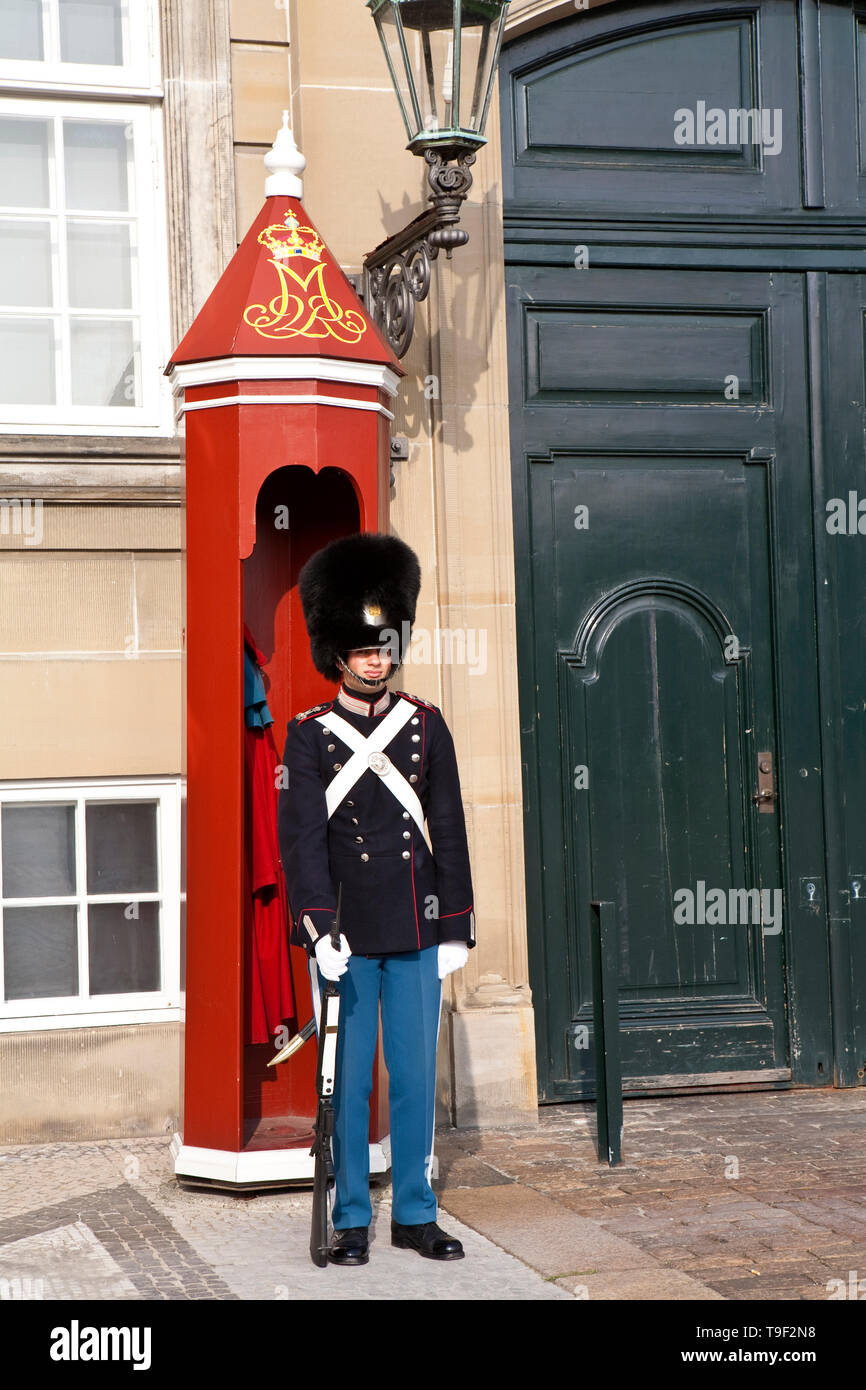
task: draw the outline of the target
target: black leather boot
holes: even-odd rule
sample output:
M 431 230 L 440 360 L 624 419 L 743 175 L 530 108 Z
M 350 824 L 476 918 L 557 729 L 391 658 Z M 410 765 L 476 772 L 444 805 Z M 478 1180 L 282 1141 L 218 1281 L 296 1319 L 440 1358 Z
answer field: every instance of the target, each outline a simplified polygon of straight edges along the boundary
M 338 1265 L 362 1265 L 368 1263 L 368 1227 L 348 1228 L 333 1231 L 333 1239 L 328 1250 L 328 1261 Z
M 392 1220 L 391 1227 L 391 1244 L 398 1248 L 415 1250 L 419 1254 L 428 1258 L 440 1260 L 451 1260 L 463 1258 L 465 1253 L 460 1241 L 444 1232 L 434 1221 L 417 1225 L 402 1225 Z

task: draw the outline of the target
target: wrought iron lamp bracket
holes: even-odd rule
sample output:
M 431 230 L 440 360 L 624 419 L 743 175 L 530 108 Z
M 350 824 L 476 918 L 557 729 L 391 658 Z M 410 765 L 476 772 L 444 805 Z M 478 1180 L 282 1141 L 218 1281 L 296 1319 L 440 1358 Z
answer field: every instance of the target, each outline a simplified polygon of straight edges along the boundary
M 428 167 L 428 182 L 432 190 L 428 201 L 433 205 L 398 232 L 381 243 L 364 258 L 364 297 L 368 311 L 398 358 L 406 355 L 414 333 L 416 304 L 423 301 L 429 293 L 432 263 L 443 248 L 450 260 L 453 248 L 468 243 L 469 234 L 458 225 L 461 208 L 472 185 L 471 165 L 475 162 L 476 152 L 433 147 L 423 150 Z

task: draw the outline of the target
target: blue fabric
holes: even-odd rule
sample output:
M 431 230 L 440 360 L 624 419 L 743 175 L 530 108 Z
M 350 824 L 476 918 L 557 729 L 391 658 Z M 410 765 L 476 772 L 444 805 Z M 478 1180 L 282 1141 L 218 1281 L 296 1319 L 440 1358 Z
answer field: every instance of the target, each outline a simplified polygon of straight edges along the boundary
M 384 1056 L 389 1075 L 389 1102 L 393 1197 L 392 1218 L 401 1224 L 414 1225 L 436 1220 L 437 1203 L 428 1178 L 433 1146 L 436 1058 L 441 1002 L 441 983 L 438 977 L 438 946 L 390 955 L 352 955 L 339 982 L 341 1003 L 334 1099 L 335 1123 L 333 1147 L 336 1182 L 333 1222 L 335 1229 L 369 1226 L 372 1216 L 369 1188 L 369 1103 L 377 1038 L 380 999 Z M 320 988 L 326 983 L 319 973 Z
M 245 645 L 244 652 L 244 692 L 245 722 L 247 727 L 266 727 L 274 722 L 266 702 L 266 694 L 262 674 L 257 662 Z

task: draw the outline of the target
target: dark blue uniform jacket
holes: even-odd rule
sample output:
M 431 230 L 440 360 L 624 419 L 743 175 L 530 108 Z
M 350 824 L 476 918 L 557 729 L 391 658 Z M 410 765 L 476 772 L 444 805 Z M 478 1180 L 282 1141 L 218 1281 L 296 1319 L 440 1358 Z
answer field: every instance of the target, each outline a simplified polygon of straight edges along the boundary
M 291 942 L 312 952 L 319 937 L 330 932 L 336 909 L 338 884 L 342 884 L 341 930 L 355 954 L 388 954 L 413 950 L 452 940 L 475 945 L 473 894 L 465 823 L 454 743 L 440 709 L 418 697 L 390 691 L 388 705 L 380 714 L 358 712 L 335 699 L 295 716 L 288 725 L 284 756 L 287 784 L 280 792 L 278 807 L 279 842 L 292 917 Z M 412 703 L 412 716 L 383 750 L 420 798 L 433 851 L 411 815 L 387 787 L 386 780 L 368 766 L 328 820 L 326 788 L 354 751 L 316 717 L 333 711 L 366 737 L 401 699 Z M 345 692 L 372 712 L 382 701 L 382 695 L 371 701 Z

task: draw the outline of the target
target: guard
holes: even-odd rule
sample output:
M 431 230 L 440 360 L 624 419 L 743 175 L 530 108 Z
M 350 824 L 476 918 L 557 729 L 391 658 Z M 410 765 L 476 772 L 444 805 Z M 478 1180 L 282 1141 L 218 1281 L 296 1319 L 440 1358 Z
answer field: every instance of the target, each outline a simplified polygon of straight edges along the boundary
M 340 982 L 341 1002 L 335 1093 L 333 1240 L 328 1258 L 336 1264 L 359 1265 L 368 1262 L 368 1228 L 372 1215 L 369 1191 L 369 1108 L 380 1005 L 385 1063 L 388 1069 L 393 1193 L 391 1244 L 439 1260 L 463 1258 L 463 1245 L 436 1225 L 437 1205 L 430 1183 L 433 1143 L 436 1054 L 441 1008 L 441 979 L 464 964 L 475 941 L 472 881 L 454 741 L 439 708 L 420 697 L 389 691 L 387 683 L 406 656 L 420 587 L 420 566 L 414 551 L 398 538 L 378 533 L 359 533 L 332 542 L 310 558 L 299 574 L 299 589 L 315 667 L 329 680 L 342 682 L 334 699 L 295 716 L 288 726 L 284 757 L 288 781 L 279 798 L 279 838 L 292 916 L 292 943 L 306 947 L 318 1013 L 319 976 Z M 340 952 L 333 950 L 329 937 L 342 884 Z

